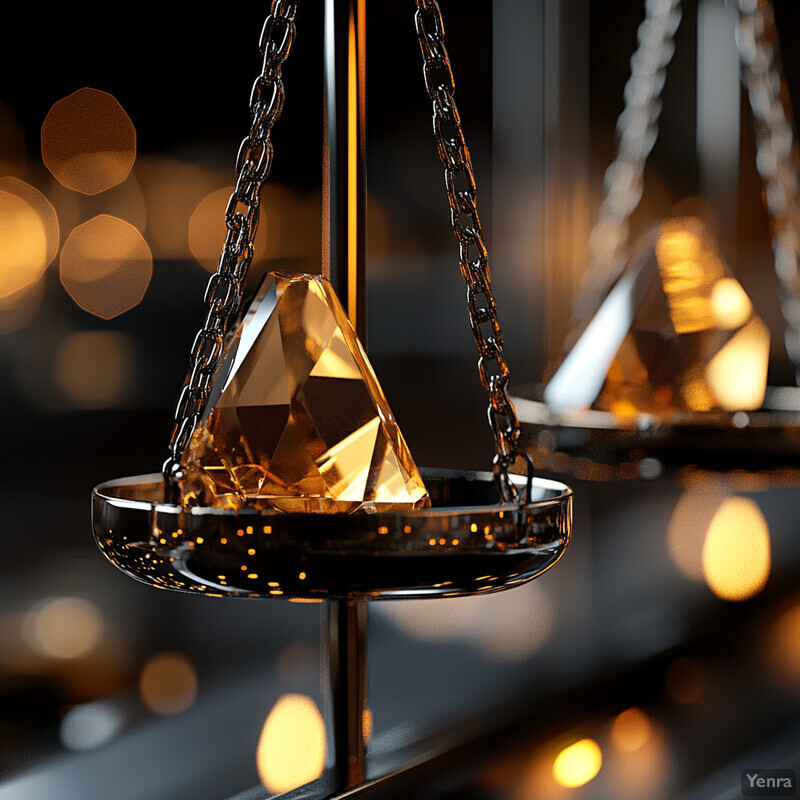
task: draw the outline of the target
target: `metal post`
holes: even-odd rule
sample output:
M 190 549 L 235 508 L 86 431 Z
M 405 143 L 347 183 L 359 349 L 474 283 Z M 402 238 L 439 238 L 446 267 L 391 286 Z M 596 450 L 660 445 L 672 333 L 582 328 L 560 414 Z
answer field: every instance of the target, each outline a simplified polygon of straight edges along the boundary
M 353 324 L 360 339 L 364 342 L 366 333 L 365 296 L 366 201 L 365 121 L 366 113 L 365 90 L 365 0 L 325 0 L 325 77 L 323 175 L 323 272 L 329 277 Z
M 323 178 L 323 273 L 329 277 L 361 341 L 366 342 L 365 281 L 366 219 L 365 100 L 365 0 L 325 0 L 324 51 L 325 76 Z M 322 622 L 323 656 L 322 670 L 329 744 L 329 762 L 340 789 L 355 787 L 365 782 L 366 748 L 364 731 L 368 678 L 367 639 L 367 607 L 365 602 L 341 599 L 325 603 Z
M 367 697 L 367 602 L 348 600 L 330 600 L 325 605 L 322 623 L 323 645 L 323 675 L 329 747 L 329 763 L 336 776 L 336 782 L 341 789 L 358 786 L 365 781 L 366 751 L 364 725 Z

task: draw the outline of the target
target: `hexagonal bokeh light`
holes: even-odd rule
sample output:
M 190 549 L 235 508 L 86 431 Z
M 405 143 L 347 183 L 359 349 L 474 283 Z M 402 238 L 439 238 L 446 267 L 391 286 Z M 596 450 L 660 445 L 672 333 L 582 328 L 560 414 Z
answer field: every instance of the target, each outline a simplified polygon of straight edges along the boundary
M 85 87 L 54 103 L 45 119 L 41 131 L 41 149 L 44 163 L 57 180 L 66 187 L 88 195 L 98 194 L 124 181 L 132 169 L 136 156 L 136 131 L 127 113 L 113 96 L 100 90 Z
M 93 218 L 73 230 L 63 247 L 60 262 L 61 282 L 76 304 L 88 312 L 104 319 L 110 319 L 129 310 L 138 304 L 144 296 L 152 274 L 153 261 L 151 252 L 145 240 L 135 227 L 118 218 L 103 214 Z

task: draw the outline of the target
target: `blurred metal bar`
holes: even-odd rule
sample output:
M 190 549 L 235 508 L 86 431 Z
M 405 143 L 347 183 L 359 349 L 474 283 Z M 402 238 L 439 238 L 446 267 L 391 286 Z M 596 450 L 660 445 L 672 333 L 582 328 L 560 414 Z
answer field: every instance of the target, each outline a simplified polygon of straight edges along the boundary
M 540 379 L 544 330 L 543 316 L 545 143 L 544 138 L 544 0 L 494 0 L 492 15 L 492 182 L 491 254 L 495 270 L 493 279 L 504 326 L 514 334 L 508 336 L 508 357 L 516 385 Z
M 338 789 L 350 788 L 362 784 L 366 777 L 366 751 L 364 731 L 364 719 L 367 697 L 367 603 L 348 600 L 333 600 L 326 603 L 322 622 L 323 642 L 323 664 L 322 675 L 329 748 L 329 762 Z
M 735 39 L 737 10 L 722 0 L 701 0 L 698 7 L 697 46 L 697 150 L 700 172 L 700 194 L 707 200 L 717 219 L 720 243 L 727 258 L 735 259 L 738 202 L 740 135 L 740 93 L 739 62 Z
M 329 277 L 353 324 L 360 339 L 365 343 L 366 325 L 365 300 L 366 197 L 365 121 L 366 113 L 365 0 L 325 0 L 324 67 L 325 77 L 323 171 L 323 273 Z

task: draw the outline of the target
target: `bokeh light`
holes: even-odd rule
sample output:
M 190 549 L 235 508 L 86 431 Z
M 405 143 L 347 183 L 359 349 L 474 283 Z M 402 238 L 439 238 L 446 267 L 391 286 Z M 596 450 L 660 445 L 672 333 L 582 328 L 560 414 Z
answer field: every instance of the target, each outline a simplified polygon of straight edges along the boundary
M 602 752 L 597 742 L 592 739 L 585 738 L 563 749 L 556 757 L 553 763 L 552 771 L 554 779 L 562 786 L 569 788 L 573 788 L 585 785 L 596 777 L 602 766 Z
M 668 527 L 667 540 L 669 554 L 673 563 L 684 576 L 693 580 L 702 582 L 704 578 L 703 565 L 703 549 L 708 529 L 715 514 L 729 494 L 717 483 L 710 481 L 703 484 L 687 488 L 680 497 L 671 516 Z
M 0 189 L 0 298 L 6 298 L 30 285 L 40 278 L 47 266 L 48 245 L 46 228 L 42 219 L 32 206 L 17 195 Z
M 0 190 L 16 196 L 27 203 L 39 217 L 43 225 L 46 239 L 45 266 L 49 266 L 56 256 L 60 242 L 60 234 L 58 217 L 54 207 L 40 191 L 28 183 L 12 176 L 0 177 Z
M 528 582 L 511 593 L 497 593 L 474 597 L 439 599 L 433 599 L 423 604 L 412 601 L 396 601 L 381 608 L 395 626 L 412 638 L 427 642 L 466 641 L 488 659 L 503 662 L 512 662 L 524 659 L 542 646 L 554 631 L 556 619 L 556 606 L 542 582 Z
M 634 707 L 627 709 L 616 716 L 612 722 L 611 731 L 612 742 L 616 748 L 624 752 L 633 752 L 643 747 L 650 739 L 652 728 L 649 717 L 640 709 Z
M 795 604 L 780 614 L 769 626 L 767 630 L 765 653 L 768 666 L 772 675 L 781 681 L 795 686 L 800 685 L 800 599 Z
M 103 214 L 92 219 L 73 230 L 63 247 L 60 262 L 61 282 L 76 304 L 86 311 L 104 319 L 110 319 L 135 307 L 143 298 L 152 275 L 153 260 L 148 245 L 136 228 L 121 219 Z
M 147 237 L 156 258 L 183 259 L 191 257 L 188 234 L 190 218 L 201 200 L 223 184 L 228 175 L 228 170 L 216 170 L 173 159 L 150 155 L 140 157 L 137 161 L 134 174 L 141 184 L 147 208 Z M 132 218 L 122 214 L 116 214 L 127 219 Z M 222 220 L 221 216 L 215 223 L 219 224 Z
M 25 636 L 30 646 L 41 655 L 48 658 L 65 659 L 74 659 L 86 655 L 100 642 L 104 631 L 104 624 L 102 616 L 96 605 L 85 599 L 77 597 L 59 597 L 45 600 L 33 608 L 26 617 L 24 628 Z
M 318 672 L 319 660 L 316 650 L 306 641 L 297 641 L 286 646 L 279 654 L 276 663 L 276 669 L 282 680 L 288 683 L 301 683 L 312 678 Z
M 279 699 L 270 712 L 264 725 L 257 748 L 256 763 L 261 782 L 270 792 L 279 793 L 288 791 L 318 778 L 324 770 L 326 751 L 326 738 L 324 722 L 317 706 L 310 697 L 300 694 L 286 694 Z
M 134 348 L 127 334 L 107 331 L 81 331 L 70 335 L 60 343 L 56 352 L 55 369 L 56 384 L 61 395 L 75 407 L 86 409 L 110 408 L 117 405 L 126 397 L 132 386 L 136 371 L 136 360 Z
M 198 679 L 194 667 L 187 657 L 179 653 L 171 652 L 162 652 L 151 657 L 143 667 L 139 680 L 139 691 L 143 704 L 152 712 L 164 715 L 171 715 L 183 712 L 192 706 L 196 698 L 198 690 Z
M 714 515 L 708 529 L 703 549 L 703 568 L 707 585 L 719 598 L 730 601 L 741 601 L 760 593 L 768 580 L 771 568 L 770 541 L 768 526 L 757 504 L 748 498 L 732 497 L 725 500 Z
M 121 731 L 124 725 L 124 716 L 120 710 L 108 702 L 98 701 L 77 706 L 69 710 L 62 719 L 59 728 L 59 734 L 63 745 L 68 749 L 76 751 L 86 751 L 96 749 L 108 743 Z
M 195 259 L 206 269 L 211 272 L 216 271 L 227 234 L 225 222 L 225 213 L 234 187 L 230 186 L 212 192 L 202 199 L 190 217 L 188 232 L 190 250 Z M 268 229 L 271 229 L 271 219 L 262 207 L 254 246 L 257 253 L 263 254 L 266 248 Z
M 133 123 L 121 105 L 112 95 L 96 89 L 85 87 L 58 101 L 51 108 L 41 128 L 41 150 L 44 163 L 57 180 L 66 187 L 88 195 L 98 194 L 124 181 L 132 169 L 136 156 L 136 133 Z
M 706 667 L 700 662 L 690 657 L 682 657 L 671 663 L 666 676 L 666 691 L 670 698 L 679 704 L 688 705 L 696 702 L 705 695 L 708 688 L 708 675 Z

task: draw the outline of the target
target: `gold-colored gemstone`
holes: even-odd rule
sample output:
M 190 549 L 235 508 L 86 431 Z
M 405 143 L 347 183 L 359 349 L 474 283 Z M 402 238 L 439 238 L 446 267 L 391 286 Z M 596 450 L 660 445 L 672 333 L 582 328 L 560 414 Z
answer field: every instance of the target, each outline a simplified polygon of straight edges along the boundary
M 766 387 L 770 340 L 769 330 L 755 312 L 746 292 L 722 262 L 712 237 L 697 218 L 679 218 L 665 222 L 643 240 L 627 268 L 546 387 L 544 400 L 557 411 L 575 411 L 589 407 L 611 412 L 624 420 L 643 412 L 666 420 L 687 412 L 752 410 L 762 406 Z
M 238 508 L 245 504 L 294 512 L 351 512 L 361 508 L 369 511 L 424 507 L 430 504 L 428 494 L 364 351 L 329 282 L 319 275 L 272 273 L 267 276 L 244 317 L 226 345 L 207 408 L 182 458 L 187 470 L 182 489 L 184 503 Z

